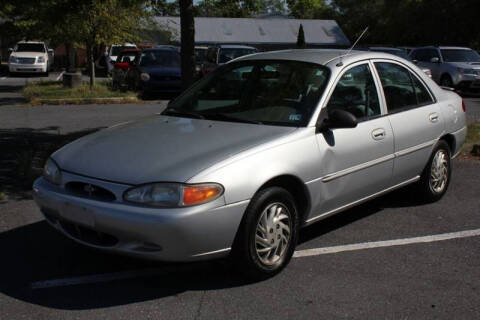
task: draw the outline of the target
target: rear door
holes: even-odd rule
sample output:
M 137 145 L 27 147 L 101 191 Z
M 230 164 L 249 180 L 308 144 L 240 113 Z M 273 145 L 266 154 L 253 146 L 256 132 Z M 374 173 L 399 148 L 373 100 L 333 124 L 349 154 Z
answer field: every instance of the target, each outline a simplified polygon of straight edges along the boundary
M 395 147 L 395 156 L 392 185 L 396 185 L 414 179 L 420 175 L 427 162 L 433 147 L 444 131 L 444 122 L 440 109 L 433 96 L 419 76 L 412 70 L 400 63 L 387 60 L 375 60 L 374 65 L 382 84 L 382 88 L 388 111 L 388 118 L 393 128 Z
M 348 111 L 358 118 L 358 127 L 345 129 L 331 129 L 317 134 L 317 140 L 322 157 L 318 166 L 321 178 L 317 181 L 314 187 L 319 198 L 315 203 L 319 206 L 313 209 L 321 215 L 308 220 L 313 221 L 322 216 L 327 215 L 346 205 L 350 204 L 383 190 L 389 186 L 392 174 L 394 145 L 392 128 L 387 118 L 379 96 L 380 87 L 371 72 L 373 66 L 367 60 L 347 67 L 339 77 L 326 106 L 327 113 L 337 109 Z

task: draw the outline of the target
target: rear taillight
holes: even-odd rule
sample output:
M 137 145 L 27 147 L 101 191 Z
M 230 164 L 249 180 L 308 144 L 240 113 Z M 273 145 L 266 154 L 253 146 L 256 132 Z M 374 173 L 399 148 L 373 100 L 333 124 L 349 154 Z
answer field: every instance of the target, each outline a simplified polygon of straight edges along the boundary
M 462 106 L 463 112 L 466 112 L 466 105 L 464 100 L 462 98 Z

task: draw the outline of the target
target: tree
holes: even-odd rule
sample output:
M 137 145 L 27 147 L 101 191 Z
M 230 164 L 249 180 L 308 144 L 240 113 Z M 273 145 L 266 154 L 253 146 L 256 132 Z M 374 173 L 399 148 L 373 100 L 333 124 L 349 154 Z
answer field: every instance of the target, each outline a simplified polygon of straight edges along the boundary
M 181 69 L 182 87 L 185 89 L 189 87 L 193 82 L 194 78 L 195 66 L 195 57 L 194 50 L 195 36 L 194 15 L 193 0 L 180 0 L 180 9 L 181 31 Z
M 303 26 L 301 23 L 300 25 L 297 38 L 297 47 L 302 49 L 306 47 L 306 43 L 305 38 Z

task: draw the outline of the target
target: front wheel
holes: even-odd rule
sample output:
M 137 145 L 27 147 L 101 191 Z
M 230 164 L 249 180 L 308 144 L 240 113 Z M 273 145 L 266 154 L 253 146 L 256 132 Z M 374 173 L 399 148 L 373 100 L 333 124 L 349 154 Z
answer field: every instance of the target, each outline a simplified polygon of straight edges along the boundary
M 253 197 L 247 209 L 235 241 L 232 254 L 235 260 L 235 266 L 244 274 L 253 279 L 264 279 L 272 276 L 280 272 L 288 263 L 293 255 L 298 236 L 299 222 L 298 214 L 294 200 L 290 193 L 284 189 L 279 187 L 271 187 L 260 191 Z
M 433 150 L 428 163 L 423 172 L 420 180 L 418 184 L 418 187 L 425 200 L 429 202 L 434 202 L 440 200 L 447 191 L 450 182 L 451 172 L 451 155 L 449 146 L 445 141 L 441 140 L 436 145 Z

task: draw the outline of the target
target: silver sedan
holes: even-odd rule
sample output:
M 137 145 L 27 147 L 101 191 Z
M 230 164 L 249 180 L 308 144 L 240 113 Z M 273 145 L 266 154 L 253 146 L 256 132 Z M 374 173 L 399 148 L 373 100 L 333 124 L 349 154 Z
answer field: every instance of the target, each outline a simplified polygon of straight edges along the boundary
M 458 153 L 466 135 L 465 106 L 457 94 L 440 88 L 415 65 L 401 58 L 385 53 L 326 50 L 290 50 L 249 55 L 227 63 L 202 79 L 168 105 L 162 114 L 139 122 L 124 123 L 82 138 L 55 152 L 46 163 L 43 177 L 36 180 L 33 187 L 35 200 L 49 223 L 68 237 L 88 246 L 135 256 L 168 261 L 190 261 L 231 256 L 240 270 L 256 278 L 269 277 L 279 272 L 291 260 L 301 228 L 363 202 L 414 182 L 425 201 L 437 201 L 447 192 L 451 174 L 451 159 Z

